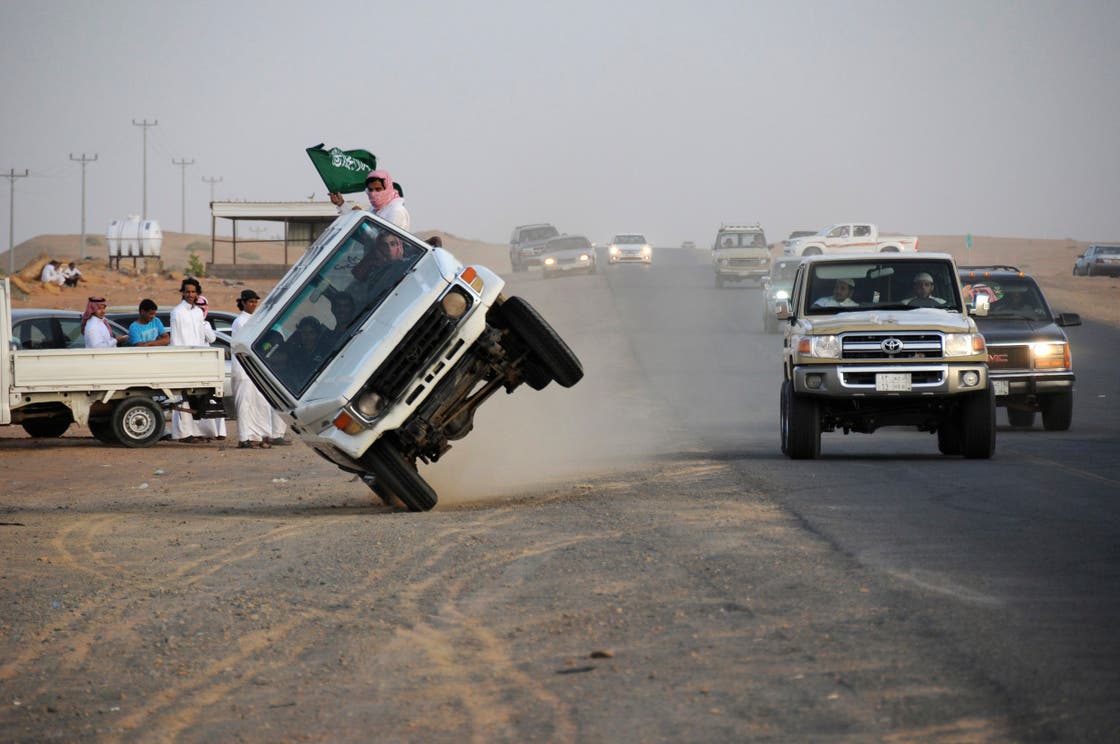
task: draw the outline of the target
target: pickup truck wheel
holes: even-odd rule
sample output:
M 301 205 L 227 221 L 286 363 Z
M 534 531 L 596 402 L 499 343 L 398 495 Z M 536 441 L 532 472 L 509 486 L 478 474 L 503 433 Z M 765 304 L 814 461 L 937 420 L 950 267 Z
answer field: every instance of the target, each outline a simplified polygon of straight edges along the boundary
M 513 296 L 508 298 L 499 308 L 510 330 L 518 336 L 530 350 L 536 362 L 547 371 L 551 378 L 564 387 L 570 387 L 579 382 L 584 373 L 580 361 L 563 340 L 529 303 L 520 297 Z
M 1007 415 L 1009 423 L 1012 427 L 1021 428 L 1031 428 L 1035 420 L 1035 411 L 1031 410 L 1011 408 L 1007 408 Z
M 1042 415 L 1043 429 L 1050 431 L 1065 431 L 1069 429 L 1072 421 L 1073 403 L 1073 397 L 1071 391 L 1040 396 L 1039 402 Z
M 27 434 L 35 438 L 60 438 L 74 421 L 69 411 L 46 418 L 30 419 L 22 422 L 22 426 Z
M 960 432 L 958 425 L 954 422 L 948 422 L 938 427 L 937 433 L 938 447 L 940 453 L 949 456 L 961 454 L 962 448 Z
M 791 382 L 785 379 L 782 384 L 780 399 L 780 420 L 779 424 L 780 444 L 782 454 L 787 455 L 789 451 L 788 444 L 788 398 L 790 394 Z
M 164 418 L 162 408 L 150 398 L 143 396 L 134 396 L 125 399 L 115 406 L 111 418 L 112 431 L 117 441 L 129 448 L 141 448 L 150 446 L 158 441 L 163 431 Z
M 991 389 L 968 394 L 962 402 L 960 424 L 961 452 L 967 459 L 986 459 L 993 456 L 995 448 L 995 399 Z
M 552 381 L 552 377 L 548 370 L 545 368 L 533 358 L 528 358 L 523 364 L 523 378 L 528 385 L 535 390 L 539 391 L 544 389 Z
M 363 460 L 373 472 L 375 483 L 382 483 L 389 497 L 396 496 L 410 511 L 417 512 L 431 510 L 437 504 L 437 495 L 431 487 L 419 474 L 412 463 L 408 461 L 398 447 L 383 437 L 375 442 L 367 452 Z M 380 490 L 374 488 L 375 493 L 385 499 Z
M 95 438 L 101 442 L 107 444 L 116 444 L 117 440 L 113 432 L 111 418 L 107 417 L 93 417 L 91 416 L 88 421 L 88 427 Z
M 786 425 L 787 455 L 793 459 L 814 459 L 820 455 L 820 409 L 818 401 L 810 396 L 800 396 L 793 392 L 790 384 L 787 397 L 787 421 Z

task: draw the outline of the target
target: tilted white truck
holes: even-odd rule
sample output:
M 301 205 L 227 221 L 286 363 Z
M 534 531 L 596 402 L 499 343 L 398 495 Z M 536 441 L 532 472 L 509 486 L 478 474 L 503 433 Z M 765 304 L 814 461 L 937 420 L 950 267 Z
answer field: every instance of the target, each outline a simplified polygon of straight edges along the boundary
M 0 283 L 0 425 L 20 425 L 33 437 L 59 437 L 74 423 L 87 426 L 100 441 L 144 448 L 158 441 L 164 430 L 164 411 L 173 406 L 181 406 L 202 415 L 222 416 L 221 399 L 225 377 L 225 358 L 221 348 L 161 347 L 90 349 L 82 348 L 28 350 L 16 349 L 12 337 L 11 289 L 8 277 Z
M 880 252 L 911 253 L 917 251 L 919 239 L 915 236 L 881 236 L 877 225 L 872 223 L 841 223 L 828 226 L 814 235 L 786 241 L 783 250 L 784 255 L 802 256 L 857 253 L 875 253 Z

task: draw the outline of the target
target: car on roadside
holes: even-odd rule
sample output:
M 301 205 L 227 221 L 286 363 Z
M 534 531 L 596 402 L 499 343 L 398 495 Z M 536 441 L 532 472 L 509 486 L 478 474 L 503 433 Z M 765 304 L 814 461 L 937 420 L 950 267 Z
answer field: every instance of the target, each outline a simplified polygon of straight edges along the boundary
M 959 275 L 966 298 L 973 304 L 980 294 L 987 298 L 989 309 L 986 316 L 976 317 L 976 322 L 985 339 L 988 352 L 989 379 L 994 390 L 997 406 L 1006 408 L 1009 422 L 1013 427 L 1026 428 L 1033 426 L 1037 412 L 1041 412 L 1043 428 L 1053 431 L 1069 430 L 1072 421 L 1074 374 L 1068 337 L 1063 328 L 1082 324 L 1077 313 L 1053 313 L 1036 279 L 1011 266 L 959 266 Z
M 1101 276 L 1120 277 L 1120 245 L 1090 245 L 1076 260 L 1072 272 L 1074 276 Z
M 652 246 L 642 233 L 621 233 L 614 235 L 608 246 L 608 260 L 611 265 L 619 263 L 638 263 L 648 265 L 652 264 Z
M 789 250 L 793 244 L 802 238 L 807 238 L 816 235 L 816 230 L 793 230 L 786 239 L 782 240 L 783 251 L 789 254 Z
M 34 308 L 12 308 L 12 342 L 15 348 L 28 350 L 45 349 L 84 348 L 85 344 L 81 326 L 82 313 L 78 311 Z M 127 329 L 106 316 L 115 335 L 127 334 Z
M 587 237 L 576 235 L 566 235 L 550 239 L 546 244 L 542 253 L 542 274 L 546 278 L 571 274 L 592 274 L 596 272 L 596 254 L 591 242 Z
M 776 314 L 777 303 L 791 299 L 794 278 L 798 266 L 802 259 L 798 257 L 786 257 L 774 259 L 770 268 L 770 274 L 765 277 L 762 282 L 763 294 L 763 307 L 762 314 L 765 333 L 776 333 L 780 330 Z

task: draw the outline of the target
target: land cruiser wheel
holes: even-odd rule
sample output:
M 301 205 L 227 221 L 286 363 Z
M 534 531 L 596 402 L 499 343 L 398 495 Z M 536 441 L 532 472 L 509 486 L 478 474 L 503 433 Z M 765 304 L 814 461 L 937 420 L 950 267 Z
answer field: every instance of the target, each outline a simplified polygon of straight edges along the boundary
M 788 400 L 791 385 L 790 381 L 786 380 L 782 383 L 780 398 L 780 420 L 779 424 L 780 444 L 782 454 L 788 455 Z
M 88 421 L 88 427 L 95 438 L 101 442 L 107 444 L 116 444 L 117 440 L 113 433 L 111 418 L 107 417 L 97 417 L 91 416 Z
M 820 409 L 818 401 L 814 397 L 798 395 L 792 391 L 792 385 L 789 386 L 786 407 L 786 423 L 787 455 L 793 459 L 814 459 L 820 455 Z
M 390 498 L 394 496 L 400 499 L 410 511 L 418 512 L 431 510 L 437 504 L 437 495 L 431 487 L 419 474 L 412 463 L 408 461 L 395 444 L 381 438 L 374 443 L 363 458 L 373 472 L 375 482 L 382 483 Z M 380 490 L 373 488 L 376 493 L 385 500 Z
M 986 459 L 993 456 L 995 448 L 995 400 L 991 389 L 967 394 L 961 404 L 960 428 L 961 452 L 967 459 Z
M 1073 399 L 1071 391 L 1040 396 L 1039 400 L 1042 416 L 1043 428 L 1049 431 L 1065 431 L 1069 429 L 1072 421 Z
M 962 450 L 960 431 L 956 422 L 948 422 L 938 427 L 937 433 L 938 447 L 940 453 L 947 456 L 960 455 Z
M 135 396 L 125 399 L 115 406 L 111 418 L 112 432 L 117 441 L 127 447 L 134 448 L 148 447 L 157 442 L 162 434 L 164 421 L 162 408 L 150 398 L 143 396 Z
M 507 299 L 499 308 L 510 330 L 518 336 L 529 349 L 537 363 L 547 371 L 550 377 L 563 387 L 570 387 L 579 382 L 584 373 L 580 361 L 563 340 L 529 303 L 522 298 L 514 296 Z
M 61 437 L 73 422 L 72 416 L 67 409 L 67 413 L 60 413 L 47 418 L 30 419 L 22 422 L 22 426 L 27 434 L 35 438 L 54 438 Z
M 1013 427 L 1020 428 L 1032 428 L 1035 418 L 1035 411 L 1032 410 L 1012 408 L 1008 407 L 1007 410 L 1008 423 Z

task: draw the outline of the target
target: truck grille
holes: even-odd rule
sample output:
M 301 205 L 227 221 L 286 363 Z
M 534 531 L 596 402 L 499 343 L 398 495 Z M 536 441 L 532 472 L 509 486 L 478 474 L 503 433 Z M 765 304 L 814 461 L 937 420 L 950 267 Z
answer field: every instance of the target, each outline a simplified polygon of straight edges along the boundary
M 872 333 L 868 334 L 842 334 L 842 359 L 879 360 L 938 358 L 943 357 L 942 336 L 936 333 Z
M 438 303 L 430 307 L 372 376 L 370 380 L 371 388 L 387 399 L 392 400 L 400 396 L 417 374 L 426 367 L 438 349 L 453 336 L 457 325 L 456 321 L 446 316 Z
M 728 259 L 728 265 L 734 267 L 751 267 L 769 264 L 767 257 L 747 258 L 737 257 Z
M 989 355 L 988 364 L 990 370 L 1031 370 L 1031 359 L 1029 347 L 1025 345 L 1011 345 L 1009 346 L 988 346 Z

